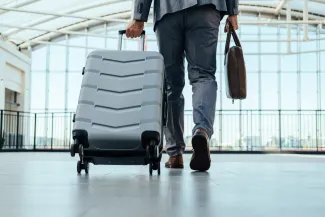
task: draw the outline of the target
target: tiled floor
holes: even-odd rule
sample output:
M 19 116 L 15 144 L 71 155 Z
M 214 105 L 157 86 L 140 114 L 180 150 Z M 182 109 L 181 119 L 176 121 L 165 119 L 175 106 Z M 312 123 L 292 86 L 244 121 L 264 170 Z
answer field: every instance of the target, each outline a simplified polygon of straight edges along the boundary
M 69 153 L 0 153 L 0 217 L 7 217 L 172 217 L 245 217 L 325 217 L 325 157 L 296 156 L 280 155 L 212 155 L 213 164 L 209 173 L 200 173 L 192 172 L 188 166 L 190 155 L 185 155 L 186 168 L 182 170 L 170 170 L 163 168 L 161 176 L 149 176 L 147 167 L 135 166 L 96 166 L 90 165 L 90 175 L 77 175 L 76 168 L 77 158 L 71 158 Z

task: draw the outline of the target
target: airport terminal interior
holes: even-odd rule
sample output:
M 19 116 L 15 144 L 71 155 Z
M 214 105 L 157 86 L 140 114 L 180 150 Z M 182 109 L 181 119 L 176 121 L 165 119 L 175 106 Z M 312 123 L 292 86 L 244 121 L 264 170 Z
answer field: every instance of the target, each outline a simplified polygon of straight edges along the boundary
M 134 216 L 149 217 L 155 216 L 168 217 L 178 216 L 191 217 L 207 216 L 216 217 L 306 217 L 325 217 L 325 0 L 239 0 L 238 28 L 236 32 L 241 43 L 245 61 L 247 81 L 247 99 L 232 101 L 226 94 L 226 79 L 224 65 L 224 54 L 227 34 L 223 30 L 227 18 L 221 19 L 216 58 L 217 62 L 216 80 L 218 84 L 214 129 L 209 146 L 211 153 L 211 168 L 205 172 L 192 171 L 189 166 L 192 153 L 191 137 L 193 125 L 192 88 L 187 78 L 187 61 L 185 60 L 186 82 L 183 92 L 185 100 L 184 125 L 184 138 L 186 145 L 184 156 L 184 169 L 170 169 L 163 166 L 168 159 L 164 146 L 160 164 L 161 172 L 149 174 L 150 165 L 97 165 L 90 163 L 86 169 L 78 173 L 79 152 L 87 151 L 78 148 L 73 158 L 71 151 L 76 141 L 72 135 L 85 71 L 86 62 L 91 52 L 118 50 L 119 30 L 125 30 L 132 17 L 134 5 L 133 0 L 0 0 L 0 213 L 0 217 L 100 217 L 105 216 L 128 217 Z M 153 24 L 153 4 L 145 26 L 145 43 L 141 44 L 140 38 L 132 39 L 122 36 L 122 50 L 159 52 Z M 123 97 L 115 98 L 118 104 L 123 103 Z M 232 39 L 231 46 L 235 45 Z

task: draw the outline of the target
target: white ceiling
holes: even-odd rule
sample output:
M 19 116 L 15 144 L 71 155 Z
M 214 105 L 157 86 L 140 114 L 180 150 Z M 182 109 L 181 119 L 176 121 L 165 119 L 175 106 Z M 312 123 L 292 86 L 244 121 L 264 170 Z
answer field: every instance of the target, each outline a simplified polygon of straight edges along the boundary
M 25 42 L 29 40 L 49 40 L 63 35 L 69 31 L 84 31 L 85 27 L 114 23 L 119 23 L 126 24 L 130 18 L 132 5 L 132 0 L 40 0 L 0 0 L 0 32 L 4 38 L 9 40 L 17 44 L 26 44 Z M 240 8 L 243 13 L 248 12 L 254 13 L 262 11 L 264 13 L 269 12 L 270 15 L 275 17 L 278 15 L 274 12 L 276 8 L 281 9 L 279 14 L 285 14 L 285 10 L 287 6 L 287 2 L 291 1 L 291 9 L 302 18 L 304 4 L 304 0 L 240 0 Z M 308 0 L 308 8 L 310 15 L 310 19 L 325 20 L 325 0 Z M 87 20 L 86 17 L 97 18 L 102 18 L 102 20 Z M 115 22 L 104 22 L 110 18 L 115 18 Z M 74 17 L 67 17 L 67 15 L 78 16 L 78 18 Z M 36 13 L 26 13 L 27 11 Z M 8 10 L 6 9 L 12 9 L 17 11 Z M 24 12 L 18 11 L 23 10 Z

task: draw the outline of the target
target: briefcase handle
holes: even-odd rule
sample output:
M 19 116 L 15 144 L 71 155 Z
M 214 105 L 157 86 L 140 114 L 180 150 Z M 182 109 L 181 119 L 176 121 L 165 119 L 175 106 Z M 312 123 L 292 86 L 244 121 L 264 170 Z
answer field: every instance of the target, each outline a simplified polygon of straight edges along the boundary
M 236 46 L 241 47 L 241 44 L 239 39 L 232 25 L 228 19 L 227 18 L 226 25 L 228 25 L 227 36 L 225 48 L 225 54 L 226 56 L 229 50 L 230 44 L 231 35 L 232 36 L 236 45 Z
M 118 32 L 119 36 L 118 43 L 118 50 L 122 50 L 122 43 L 123 35 L 126 34 L 126 30 L 119 30 Z M 145 30 L 143 30 L 143 32 L 141 34 L 141 50 L 144 51 L 145 41 Z

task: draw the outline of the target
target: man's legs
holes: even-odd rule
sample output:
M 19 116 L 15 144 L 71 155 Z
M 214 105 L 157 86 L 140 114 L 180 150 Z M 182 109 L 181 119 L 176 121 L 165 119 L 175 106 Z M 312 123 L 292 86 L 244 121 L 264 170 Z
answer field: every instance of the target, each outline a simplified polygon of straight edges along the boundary
M 193 118 L 195 125 L 193 132 L 192 144 L 194 151 L 190 164 L 191 169 L 203 171 L 210 168 L 209 140 L 213 133 L 213 126 L 214 122 L 217 93 L 217 83 L 215 79 L 216 63 L 216 54 L 218 39 L 218 35 L 220 23 L 220 13 L 211 5 L 194 7 L 187 11 L 185 18 L 186 27 L 185 43 L 186 57 L 188 61 L 188 67 L 189 79 L 192 86 L 193 96 Z
M 165 165 L 167 168 L 183 168 L 183 163 L 182 154 L 185 148 L 184 137 L 183 139 L 184 119 L 184 98 L 182 92 L 185 85 L 184 64 L 184 51 L 183 12 L 176 13 L 167 15 L 157 23 L 156 30 L 157 40 L 160 52 L 164 58 L 168 94 L 167 99 L 168 103 L 167 120 L 167 127 L 165 128 L 166 146 L 166 151 L 170 157 L 169 161 Z

